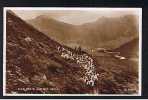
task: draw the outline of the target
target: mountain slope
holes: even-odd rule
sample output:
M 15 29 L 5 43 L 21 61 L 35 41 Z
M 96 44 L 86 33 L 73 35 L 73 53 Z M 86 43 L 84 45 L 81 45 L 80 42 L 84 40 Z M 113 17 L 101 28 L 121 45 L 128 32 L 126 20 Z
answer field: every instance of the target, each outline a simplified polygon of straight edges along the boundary
M 76 35 L 76 33 L 77 33 L 75 28 L 74 25 L 69 24 L 55 20 L 55 19 L 47 17 L 48 16 L 41 15 L 37 17 L 33 20 L 26 21 L 31 24 L 36 28 L 47 35 L 47 36 L 51 37 L 56 40 L 57 40 L 62 43 L 66 43 L 68 42 L 68 38 L 69 40 L 74 36 L 72 35 Z
M 96 79 L 95 78 L 93 82 L 91 78 L 91 84 L 88 79 L 86 82 L 85 78 L 89 76 L 86 72 L 89 67 L 87 63 L 91 61 L 91 66 L 92 70 L 92 75 L 90 76 L 89 77 L 93 77 L 98 74 L 95 70 L 95 66 L 93 61 L 92 60 L 91 56 L 84 52 L 79 52 L 60 44 L 57 42 L 51 39 L 42 33 L 38 31 L 31 26 L 29 25 L 18 17 L 12 14 L 8 11 L 7 14 L 7 22 L 6 24 L 7 30 L 6 37 L 7 35 L 6 50 L 7 55 L 6 58 L 6 70 L 7 68 L 6 75 L 7 75 L 6 80 L 7 81 L 6 86 L 6 92 L 9 93 L 46 93 L 50 94 L 57 93 L 68 94 L 75 93 L 73 94 L 80 93 L 89 93 L 92 91 L 92 87 L 94 87 L 93 83 Z M 85 64 L 84 64 L 82 64 L 81 59 L 85 60 L 86 56 L 89 60 L 86 60 Z M 84 70 L 84 65 L 85 65 L 85 69 Z
M 121 54 L 122 55 L 129 58 L 130 57 L 138 57 L 139 45 L 139 39 L 137 38 L 134 39 L 122 45 L 118 48 L 117 47 L 114 51 L 120 52 Z

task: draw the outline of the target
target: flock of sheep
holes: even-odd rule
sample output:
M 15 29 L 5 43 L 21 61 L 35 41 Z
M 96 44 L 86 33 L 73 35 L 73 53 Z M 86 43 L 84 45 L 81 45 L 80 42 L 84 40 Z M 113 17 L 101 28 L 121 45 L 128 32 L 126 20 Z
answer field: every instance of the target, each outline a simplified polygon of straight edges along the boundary
M 79 63 L 80 67 L 82 67 L 85 71 L 85 73 L 83 77 L 82 78 L 87 85 L 93 86 L 95 85 L 95 81 L 98 80 L 98 75 L 100 74 L 96 73 L 95 68 L 94 62 L 92 58 L 86 54 L 77 54 L 70 51 L 62 47 L 58 47 L 58 51 L 61 53 L 61 57 L 66 58 L 64 59 L 68 59 L 75 60 L 78 65 Z

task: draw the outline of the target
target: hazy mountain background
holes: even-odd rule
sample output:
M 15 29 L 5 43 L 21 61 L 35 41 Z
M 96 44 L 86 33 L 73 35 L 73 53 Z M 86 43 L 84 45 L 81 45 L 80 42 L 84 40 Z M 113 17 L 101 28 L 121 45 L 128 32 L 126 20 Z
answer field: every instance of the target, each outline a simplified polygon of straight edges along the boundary
M 134 15 L 127 15 L 116 17 L 101 17 L 96 20 L 97 21 L 82 24 L 80 25 L 74 25 L 62 22 L 50 17 L 51 16 L 44 15 L 40 15 L 33 19 L 26 21 L 40 31 L 44 33 L 50 37 L 60 42 L 61 43 L 71 47 L 79 46 L 80 45 L 81 47 L 89 49 L 100 48 L 114 49 L 132 40 L 133 39 L 138 37 L 138 25 L 136 21 L 136 16 Z

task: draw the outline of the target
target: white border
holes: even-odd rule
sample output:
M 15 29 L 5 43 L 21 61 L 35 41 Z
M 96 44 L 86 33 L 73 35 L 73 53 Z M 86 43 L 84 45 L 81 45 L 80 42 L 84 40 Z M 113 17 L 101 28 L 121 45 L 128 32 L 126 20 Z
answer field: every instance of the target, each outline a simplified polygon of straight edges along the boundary
M 141 90 L 142 84 L 142 8 L 101 8 L 103 7 L 99 8 L 90 8 L 82 7 L 84 8 L 76 7 L 71 8 L 63 7 L 4 7 L 3 10 L 3 26 L 4 30 L 3 39 L 3 96 L 141 96 L 141 94 L 142 88 Z M 139 13 L 139 76 L 138 74 L 139 80 L 139 90 L 138 94 L 10 94 L 6 93 L 6 11 L 8 10 L 81 10 L 83 11 L 94 10 L 92 11 L 97 10 L 99 11 L 104 10 L 108 10 L 125 11 L 123 10 L 133 11 L 137 10 Z

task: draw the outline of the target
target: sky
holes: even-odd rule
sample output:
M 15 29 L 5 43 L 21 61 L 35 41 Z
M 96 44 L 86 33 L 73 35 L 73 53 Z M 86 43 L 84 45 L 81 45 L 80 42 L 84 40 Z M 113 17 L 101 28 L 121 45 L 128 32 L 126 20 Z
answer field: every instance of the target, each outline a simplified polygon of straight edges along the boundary
M 78 25 L 94 21 L 101 17 L 117 17 L 125 15 L 133 14 L 135 15 L 139 15 L 139 9 L 133 8 L 129 9 L 125 8 L 113 8 L 115 9 L 105 8 L 89 9 L 69 9 L 71 8 L 65 9 L 66 8 L 62 9 L 58 8 L 59 9 L 48 9 L 50 8 L 46 9 L 28 9 L 24 8 L 22 9 L 12 9 L 13 12 L 20 17 L 25 20 L 33 19 L 37 17 L 37 16 L 44 15 L 45 15 L 52 18 L 62 21 L 66 23 L 77 25 Z

